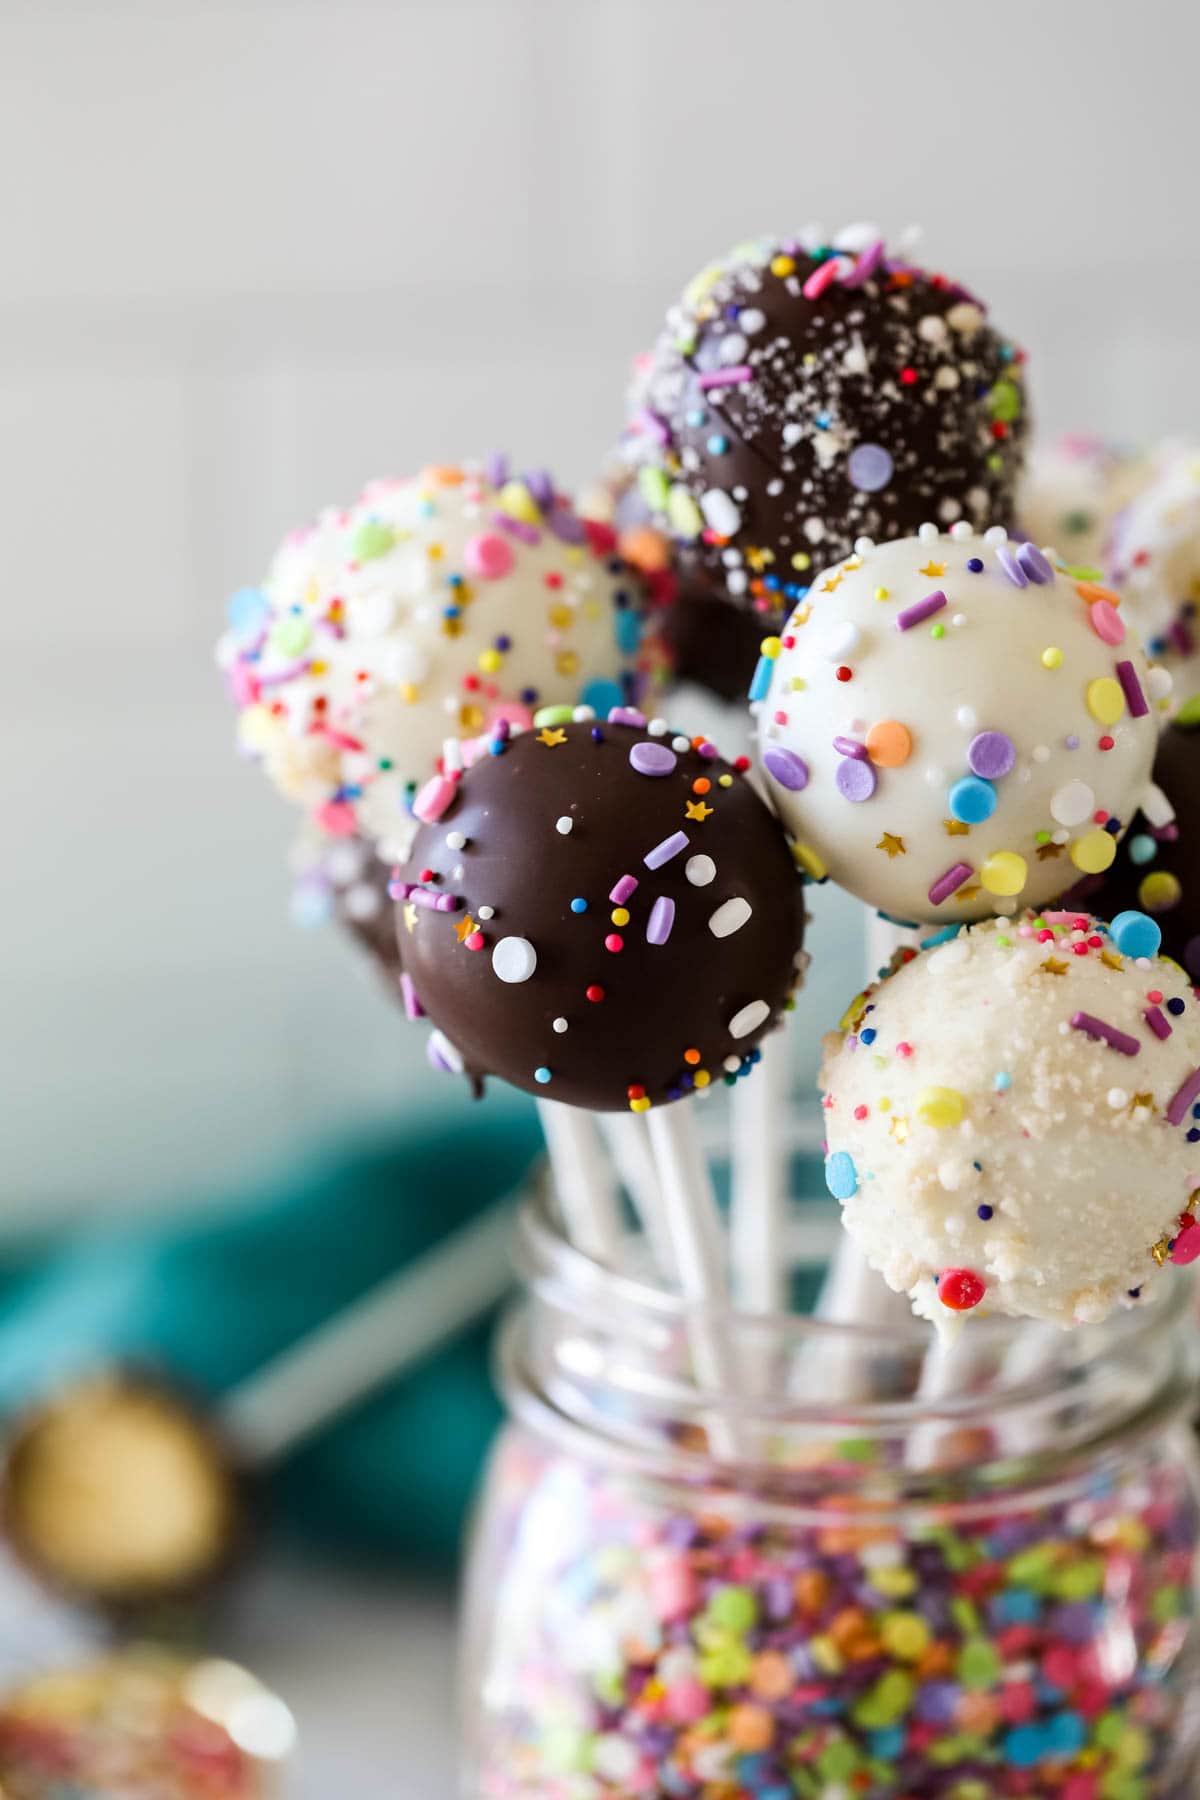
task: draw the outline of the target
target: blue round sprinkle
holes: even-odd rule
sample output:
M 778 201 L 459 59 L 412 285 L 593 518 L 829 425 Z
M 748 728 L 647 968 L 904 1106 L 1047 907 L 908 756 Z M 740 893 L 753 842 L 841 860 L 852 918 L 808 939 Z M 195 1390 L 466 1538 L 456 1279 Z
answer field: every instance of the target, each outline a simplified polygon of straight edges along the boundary
M 857 1193 L 858 1179 L 853 1159 L 846 1151 L 836 1151 L 827 1156 L 825 1164 L 825 1174 L 828 1191 L 836 1200 L 845 1201 Z
M 949 809 L 952 817 L 961 822 L 976 824 L 986 821 L 996 811 L 997 797 L 993 783 L 974 775 L 963 778 L 953 786 L 949 795 Z
M 236 591 L 229 599 L 227 605 L 227 616 L 229 624 L 238 636 L 253 637 L 264 627 L 270 617 L 270 605 L 265 595 L 257 588 L 245 587 Z
M 1130 861 L 1139 866 L 1144 866 L 1155 858 L 1158 846 L 1154 838 L 1144 833 L 1136 833 L 1127 840 L 1127 850 Z
M 865 1045 L 869 1045 L 873 1044 L 877 1036 L 877 1029 L 866 1026 L 859 1034 L 861 1042 Z
M 585 913 L 588 909 L 588 901 L 582 897 L 576 897 L 571 900 L 570 906 L 572 913 L 579 914 Z
M 973 573 L 983 572 L 984 562 L 978 557 L 972 557 L 968 559 L 966 566 L 969 571 Z
M 1041 1726 L 1030 1724 L 1018 1727 L 1007 1734 L 1003 1746 L 1005 1757 L 1015 1767 L 1024 1768 L 1033 1767 L 1041 1760 L 1047 1740 Z
M 1161 927 L 1148 915 L 1139 911 L 1129 910 L 1118 914 L 1111 923 L 1110 931 L 1114 942 L 1121 953 L 1134 958 L 1156 956 L 1162 941 Z
M 994 1210 L 992 1206 L 987 1204 L 982 1204 L 977 1207 L 977 1214 L 980 1219 L 986 1222 L 991 1220 L 994 1215 Z
M 711 455 L 718 456 L 723 455 L 728 448 L 728 439 L 719 434 L 713 434 L 706 441 L 706 448 Z
M 551 1072 L 549 1068 L 542 1066 L 534 1070 L 534 1080 L 540 1084 L 548 1084 L 551 1080 Z
M 1012 1087 L 1012 1078 L 1011 1074 L 1005 1071 L 999 1071 L 994 1078 L 994 1089 L 999 1092 L 1006 1092 Z
M 1173 1016 L 1178 1017 L 1184 1013 L 1186 1006 L 1185 1002 L 1182 998 L 1174 997 L 1167 1001 L 1167 1011 Z

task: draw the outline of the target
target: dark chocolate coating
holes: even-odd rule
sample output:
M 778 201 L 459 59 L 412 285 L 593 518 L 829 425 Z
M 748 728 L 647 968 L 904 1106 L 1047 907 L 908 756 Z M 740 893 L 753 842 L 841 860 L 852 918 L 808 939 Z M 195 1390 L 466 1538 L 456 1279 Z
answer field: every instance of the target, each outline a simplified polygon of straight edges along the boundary
M 686 612 L 695 597 L 722 597 L 750 616 L 760 636 L 768 636 L 817 574 L 849 554 L 860 535 L 880 541 L 912 533 L 926 520 L 945 526 L 963 517 L 979 528 L 1010 524 L 1028 429 L 1019 353 L 989 324 L 978 301 L 947 279 L 886 258 L 861 286 L 834 283 L 810 301 L 801 289 L 827 258 L 792 244 L 770 244 L 725 262 L 715 282 L 676 306 L 634 390 L 624 454 L 643 473 L 640 488 L 654 520 L 679 543 L 679 609 Z M 714 489 L 726 498 L 717 522 L 696 534 L 663 502 L 661 477 L 699 502 Z M 689 673 L 709 684 L 724 656 L 701 649 L 702 618 L 678 632 Z M 749 378 L 705 389 L 702 377 L 749 369 Z
M 783 829 L 741 773 L 669 732 L 664 737 L 611 719 L 528 731 L 466 772 L 456 801 L 438 822 L 421 827 L 403 879 L 456 900 L 450 912 L 403 900 L 397 908 L 404 965 L 424 1008 L 476 1078 L 493 1073 L 536 1095 L 603 1112 L 663 1103 L 750 1067 L 753 1047 L 780 1016 L 796 982 L 804 927 L 802 888 Z M 503 939 L 525 940 L 537 959 L 526 979 L 503 981 L 493 967 L 493 949 Z M 716 936 L 709 922 L 723 903 L 741 899 L 751 911 L 729 935 Z M 659 921 L 673 902 L 675 913 L 666 942 L 647 941 L 653 915 Z M 655 869 L 645 856 L 682 832 L 688 840 Z M 742 1036 L 731 1033 L 730 1021 L 755 1002 L 765 1003 Z M 630 757 L 673 764 L 664 774 L 640 773 Z M 638 884 L 625 902 L 610 897 L 626 875 Z M 703 886 L 694 860 L 711 858 L 716 872 Z M 458 850 L 446 841 L 459 833 L 468 841 Z M 612 918 L 623 904 L 628 921 Z M 469 948 L 475 930 L 483 946 Z
M 1170 723 L 1162 734 L 1154 765 L 1154 780 L 1175 808 L 1175 824 L 1156 830 L 1139 814 L 1118 847 L 1116 859 L 1107 872 L 1078 884 L 1071 896 L 1108 921 L 1124 910 L 1137 910 L 1151 915 L 1163 932 L 1162 952 L 1180 964 L 1193 984 L 1200 984 L 1200 724 Z
M 317 888 L 324 894 L 337 922 L 367 956 L 394 998 L 399 998 L 400 957 L 396 937 L 392 902 L 388 894 L 390 870 L 363 838 L 353 837 L 327 840 L 319 846 L 318 853 L 300 877 L 301 886 Z

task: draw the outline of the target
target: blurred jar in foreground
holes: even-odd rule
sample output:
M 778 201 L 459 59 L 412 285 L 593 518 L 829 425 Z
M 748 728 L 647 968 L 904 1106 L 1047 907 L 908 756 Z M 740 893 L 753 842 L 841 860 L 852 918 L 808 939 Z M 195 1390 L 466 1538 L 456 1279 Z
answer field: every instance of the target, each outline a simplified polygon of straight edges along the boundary
M 1067 1334 L 988 1320 L 971 1321 L 969 1391 L 931 1400 L 926 1330 L 690 1316 L 680 1301 L 586 1262 L 537 1211 L 526 1222 L 527 1302 L 509 1330 L 503 1359 L 513 1422 L 495 1453 L 478 1523 L 468 1593 L 465 1717 L 469 1761 L 464 1792 L 484 1800 L 993 1800 L 997 1796 L 1097 1800 L 1182 1800 L 1196 1792 L 1198 1461 L 1189 1425 L 1194 1331 L 1181 1290 L 1104 1325 Z M 724 1329 L 760 1397 L 752 1402 L 696 1386 L 688 1334 Z
M 286 1706 L 247 1671 L 217 1658 L 192 1662 L 151 1646 L 138 1646 L 35 1677 L 0 1697 L 0 1795 L 5 1800 L 271 1800 L 279 1793 L 278 1776 L 294 1742 L 294 1724 Z

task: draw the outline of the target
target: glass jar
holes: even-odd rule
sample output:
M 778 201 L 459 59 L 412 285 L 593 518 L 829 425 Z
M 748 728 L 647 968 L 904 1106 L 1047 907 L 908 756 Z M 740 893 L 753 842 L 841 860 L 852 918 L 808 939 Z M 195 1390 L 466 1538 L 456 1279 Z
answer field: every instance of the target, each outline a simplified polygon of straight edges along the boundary
M 940 1396 L 927 1328 L 907 1318 L 866 1326 L 702 1312 L 640 1280 L 607 1272 L 569 1247 L 538 1203 L 523 1222 L 527 1296 L 503 1338 L 502 1363 L 512 1422 L 495 1451 L 477 1522 L 467 1590 L 464 1717 L 470 1800 L 995 1800 L 1181 1800 L 1196 1793 L 1198 1457 L 1188 1422 L 1194 1391 L 1194 1333 L 1182 1285 L 1102 1326 L 1066 1333 L 1003 1321 L 971 1320 L 955 1389 Z M 737 1394 L 700 1386 L 694 1369 L 731 1365 L 741 1370 Z M 723 1333 L 723 1359 L 698 1353 Z

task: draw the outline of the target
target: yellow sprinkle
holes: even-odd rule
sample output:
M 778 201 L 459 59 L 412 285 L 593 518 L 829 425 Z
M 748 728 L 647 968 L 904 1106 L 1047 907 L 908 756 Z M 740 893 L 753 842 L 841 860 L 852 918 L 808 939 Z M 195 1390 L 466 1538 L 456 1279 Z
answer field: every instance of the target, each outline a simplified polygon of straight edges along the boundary
M 1087 708 L 1092 717 L 1102 724 L 1109 725 L 1120 719 L 1125 709 L 1125 697 L 1119 681 L 1112 677 L 1101 677 L 1089 682 L 1086 692 Z
M 1166 910 L 1178 904 L 1182 896 L 1182 886 L 1176 875 L 1164 870 L 1146 875 L 1139 884 L 1138 897 L 1141 907 L 1152 913 Z
M 690 539 L 700 535 L 704 522 L 697 503 L 685 487 L 677 484 L 670 488 L 667 498 L 666 509 L 668 520 L 677 535 Z
M 782 651 L 782 640 L 777 636 L 770 636 L 761 641 L 760 650 L 762 656 L 770 660 L 776 660 Z
M 877 586 L 874 590 L 874 597 L 876 601 L 884 602 L 890 598 L 890 590 L 883 586 Z
M 1070 846 L 1070 858 L 1074 865 L 1084 873 L 1097 874 L 1109 868 L 1115 859 L 1117 847 L 1116 838 L 1100 828 L 1085 833 Z
M 732 786 L 733 782 L 733 776 L 727 773 L 718 777 L 718 785 L 723 788 L 728 788 Z
M 630 1110 L 636 1113 L 640 1113 L 650 1109 L 651 1103 L 647 1096 L 629 1100 Z
M 769 265 L 771 273 L 780 278 L 785 278 L 795 272 L 795 261 L 790 255 L 780 254 L 774 257 Z
M 980 871 L 980 880 L 984 888 L 991 894 L 1007 897 L 1019 894 L 1026 884 L 1027 866 L 1024 858 L 1014 852 L 1000 851 L 986 859 Z
M 628 924 L 630 917 L 630 913 L 626 908 L 618 906 L 614 908 L 611 914 L 611 922 L 618 927 L 622 927 Z
M 548 620 L 552 627 L 560 630 L 568 627 L 573 623 L 574 614 L 569 607 L 558 603 L 548 609 Z
M 909 1569 L 899 1565 L 892 1565 L 878 1568 L 870 1571 L 867 1578 L 871 1586 L 878 1592 L 890 1598 L 905 1598 L 914 1592 L 916 1587 L 916 1575 Z
M 827 874 L 826 866 L 816 852 L 808 846 L 795 841 L 792 845 L 792 852 L 794 860 L 810 878 L 816 881 L 823 881 Z
M 703 1088 L 708 1086 L 711 1081 L 711 1075 L 705 1070 L 701 1069 L 696 1071 L 694 1075 L 694 1086 L 697 1088 Z
M 499 510 L 522 523 L 535 525 L 541 522 L 541 513 L 527 485 L 521 480 L 512 480 L 505 484 L 498 497 Z
M 885 1648 L 901 1661 L 917 1661 L 929 1645 L 931 1635 L 929 1627 L 918 1614 L 909 1612 L 897 1612 L 884 1616 L 880 1634 Z
M 1064 659 L 1062 649 L 1053 646 L 1047 648 L 1042 652 L 1041 659 L 1042 665 L 1049 670 L 1054 670 L 1060 668 Z
M 487 674 L 495 673 L 502 667 L 503 659 L 502 653 L 494 648 L 482 652 L 478 658 L 478 667 L 481 672 Z
M 916 1105 L 917 1117 L 924 1123 L 940 1130 L 959 1124 L 965 1115 L 966 1104 L 963 1096 L 957 1089 L 934 1086 L 922 1089 L 917 1096 Z
M 810 569 L 812 560 L 811 555 L 805 552 L 795 552 L 791 558 L 791 566 L 798 571 Z

